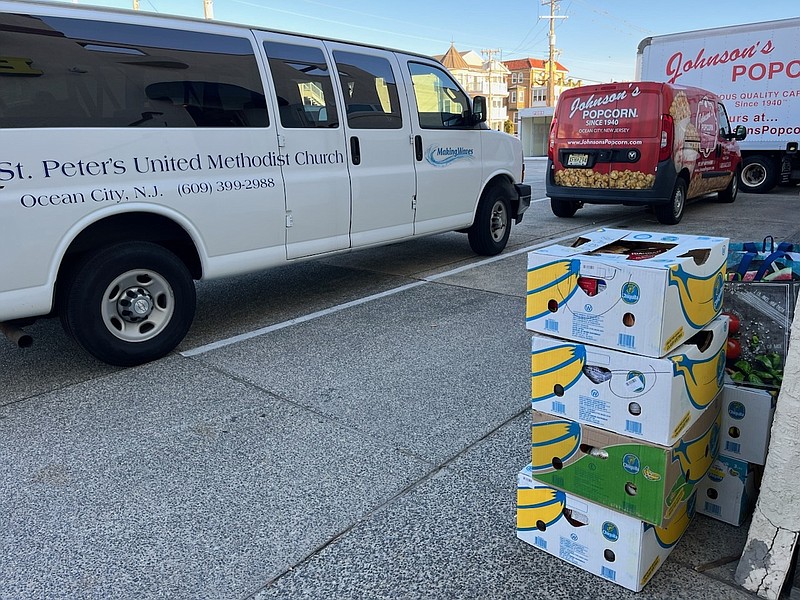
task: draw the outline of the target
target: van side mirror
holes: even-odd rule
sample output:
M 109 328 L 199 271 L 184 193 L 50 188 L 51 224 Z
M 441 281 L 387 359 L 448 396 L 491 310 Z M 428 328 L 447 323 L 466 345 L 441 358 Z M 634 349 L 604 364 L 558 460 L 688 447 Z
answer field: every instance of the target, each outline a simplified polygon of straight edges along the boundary
M 472 115 L 472 123 L 476 124 L 484 122 L 487 120 L 486 105 L 486 98 L 482 96 L 477 96 L 473 98 Z
M 734 131 L 734 137 L 737 141 L 741 141 L 745 139 L 747 135 L 746 127 L 742 125 L 737 125 Z

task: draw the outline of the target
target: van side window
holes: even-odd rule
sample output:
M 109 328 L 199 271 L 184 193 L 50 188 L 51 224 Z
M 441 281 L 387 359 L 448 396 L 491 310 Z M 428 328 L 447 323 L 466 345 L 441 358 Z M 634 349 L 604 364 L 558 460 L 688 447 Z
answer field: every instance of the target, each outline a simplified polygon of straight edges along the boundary
M 269 123 L 265 98 L 252 43 L 245 38 L 111 22 L 43 16 L 1 14 L 0 19 L 0 128 L 41 127 L 266 127 Z
M 348 125 L 355 129 L 397 129 L 402 127 L 402 120 L 396 83 L 390 63 L 384 58 L 355 53 L 335 51 L 334 56 L 344 98 Z
M 318 48 L 274 42 L 263 42 L 273 79 L 281 124 L 288 128 L 338 127 L 339 123 L 330 73 L 322 51 Z
M 416 63 L 409 63 L 410 70 L 419 117 L 420 127 L 428 129 L 457 128 L 469 128 L 468 116 L 469 112 L 469 101 L 453 79 L 443 70 L 431 65 Z
M 718 119 L 720 130 L 720 132 L 723 137 L 731 135 L 731 129 L 728 117 L 724 105 L 718 102 Z

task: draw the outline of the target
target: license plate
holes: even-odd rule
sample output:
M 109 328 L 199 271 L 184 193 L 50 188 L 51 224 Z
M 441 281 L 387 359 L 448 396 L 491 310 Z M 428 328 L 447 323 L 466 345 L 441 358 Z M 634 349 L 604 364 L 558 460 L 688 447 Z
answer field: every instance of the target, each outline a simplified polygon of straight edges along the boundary
M 584 153 L 574 153 L 567 156 L 567 166 L 581 167 L 585 167 L 588 163 L 589 155 Z

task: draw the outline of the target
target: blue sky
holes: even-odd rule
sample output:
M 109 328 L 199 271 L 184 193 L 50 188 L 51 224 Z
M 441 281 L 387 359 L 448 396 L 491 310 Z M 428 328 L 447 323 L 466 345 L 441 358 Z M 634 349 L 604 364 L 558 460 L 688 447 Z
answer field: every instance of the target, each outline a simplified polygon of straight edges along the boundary
M 215 19 L 381 45 L 431 55 L 445 53 L 452 40 L 458 50 L 500 50 L 503 60 L 529 57 L 546 58 L 548 51 L 548 21 L 538 17 L 549 15 L 549 5 L 539 0 L 436 2 L 429 0 L 405 0 L 401 2 L 353 0 L 213 0 Z M 559 61 L 569 70 L 572 77 L 589 82 L 633 79 L 637 45 L 644 37 L 682 31 L 800 16 L 800 2 L 796 0 L 728 0 L 724 2 L 689 0 L 560 0 L 558 14 L 568 18 L 556 20 L 556 47 L 560 49 Z M 203 17 L 203 0 L 139 0 L 143 11 Z M 132 7 L 132 0 L 79 0 L 80 4 L 93 4 L 125 8 Z M 496 7 L 499 12 L 489 12 L 486 7 Z

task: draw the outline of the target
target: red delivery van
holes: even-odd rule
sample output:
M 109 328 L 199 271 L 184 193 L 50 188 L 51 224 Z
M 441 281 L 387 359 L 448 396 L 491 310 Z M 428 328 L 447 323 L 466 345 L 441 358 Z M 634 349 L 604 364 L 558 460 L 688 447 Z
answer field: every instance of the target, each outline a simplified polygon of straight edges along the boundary
M 656 82 L 628 82 L 579 87 L 564 91 L 559 98 L 550 132 L 546 178 L 546 193 L 550 197 L 552 212 L 559 217 L 571 217 L 586 203 L 601 204 L 652 205 L 659 222 L 666 224 L 676 224 L 682 219 L 686 201 L 715 192 L 722 202 L 734 202 L 738 191 L 738 174 L 741 168 L 741 156 L 737 141 L 745 139 L 746 131 L 741 125 L 732 130 L 723 104 L 714 93 L 700 89 Z

